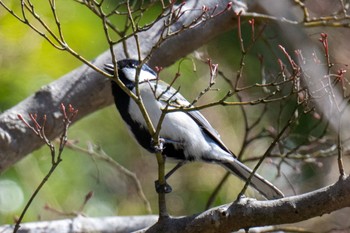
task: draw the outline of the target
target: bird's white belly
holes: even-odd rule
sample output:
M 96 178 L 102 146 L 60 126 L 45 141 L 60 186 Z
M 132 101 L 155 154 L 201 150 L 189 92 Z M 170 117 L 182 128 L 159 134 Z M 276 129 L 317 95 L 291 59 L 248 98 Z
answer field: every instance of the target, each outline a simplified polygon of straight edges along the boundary
M 206 140 L 201 130 L 197 124 L 187 113 L 178 111 L 166 114 L 161 126 L 160 137 L 166 139 L 173 141 L 175 148 L 184 148 L 185 156 L 190 156 L 199 155 L 208 151 L 210 151 L 211 147 Z M 162 106 L 155 98 L 152 92 L 140 92 L 143 100 L 144 105 L 155 129 L 157 128 L 162 111 L 161 110 Z M 135 121 L 139 123 L 147 130 L 147 126 L 143 116 L 139 108 L 135 102 L 131 100 L 129 107 L 129 113 L 133 116 Z

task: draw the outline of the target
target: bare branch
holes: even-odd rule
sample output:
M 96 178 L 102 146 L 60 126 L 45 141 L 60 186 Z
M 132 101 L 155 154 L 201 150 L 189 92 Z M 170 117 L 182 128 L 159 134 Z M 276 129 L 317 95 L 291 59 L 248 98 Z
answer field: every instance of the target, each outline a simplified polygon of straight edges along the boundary
M 81 147 L 77 145 L 73 142 L 67 142 L 66 147 L 76 151 L 82 152 L 87 155 L 91 156 L 94 159 L 98 159 L 104 161 L 121 173 L 131 180 L 135 187 L 137 193 L 139 197 L 142 201 L 144 205 L 147 212 L 147 213 L 151 214 L 152 212 L 151 206 L 144 193 L 140 182 L 138 178 L 135 173 L 132 172 L 127 169 L 114 160 L 103 151 L 95 151 L 92 145 L 87 149 Z
M 76 121 L 87 115 L 112 103 L 109 83 L 99 74 L 85 65 L 71 72 L 60 79 L 48 85 L 43 87 L 32 96 L 23 101 L 16 106 L 4 112 L 0 116 L 0 146 L 2 149 L 0 152 L 0 171 L 4 170 L 11 165 L 30 152 L 38 148 L 42 145 L 41 141 L 29 136 L 30 132 L 26 128 L 17 118 L 17 114 L 23 114 L 27 112 L 35 112 L 40 115 L 46 112 L 53 112 L 48 116 L 46 133 L 49 139 L 57 137 L 60 133 L 57 126 L 62 116 L 57 110 L 61 102 L 72 103 L 75 107 L 79 109 L 79 115 L 74 119 Z M 142 49 L 142 57 L 149 53 L 150 50 L 154 49 L 153 55 L 148 62 L 151 66 L 156 63 L 159 66 L 167 66 L 195 49 L 206 43 L 211 39 L 229 29 L 234 27 L 235 11 L 240 10 L 242 5 L 237 6 L 233 5 L 232 10 L 206 21 L 205 25 L 199 25 L 183 31 L 169 39 L 155 49 L 153 47 L 157 42 L 163 31 L 164 22 L 161 20 L 153 25 L 149 30 L 138 33 L 139 40 L 146 43 L 141 43 Z M 185 25 L 198 17 L 202 13 L 194 10 L 186 12 L 186 18 L 182 17 L 177 24 L 172 25 L 172 31 L 177 31 Z M 96 67 L 102 68 L 105 63 L 111 62 L 111 54 L 107 51 L 96 59 L 91 63 Z M 189 9 L 201 8 L 203 3 L 211 9 L 218 3 L 209 1 L 198 3 L 194 1 L 185 3 Z M 119 59 L 124 58 L 126 54 L 122 42 L 114 46 L 114 52 Z M 136 54 L 136 45 L 133 39 L 131 38 L 125 41 L 129 54 Z M 227 4 L 221 3 L 217 6 L 217 10 L 226 9 Z M 176 43 L 176 41 L 188 41 L 188 43 Z
M 74 109 L 70 104 L 67 112 L 64 104 L 61 104 L 61 109 L 63 116 L 63 131 L 60 137 L 60 144 L 58 153 L 56 155 L 56 150 L 53 144 L 46 136 L 45 129 L 46 119 L 46 115 L 44 115 L 42 124 L 37 123 L 36 114 L 29 114 L 32 121 L 35 127 L 31 126 L 20 114 L 18 116 L 20 120 L 24 122 L 25 125 L 29 127 L 30 130 L 34 133 L 49 147 L 51 156 L 51 167 L 45 176 L 37 187 L 25 206 L 21 214 L 16 222 L 13 232 L 16 233 L 19 229 L 22 221 L 27 211 L 37 195 L 56 169 L 62 160 L 61 158 L 64 147 L 67 141 L 68 128 L 69 128 L 73 120 L 77 114 L 79 110 Z
M 311 218 L 332 212 L 332 211 L 350 206 L 350 201 L 348 197 L 350 194 L 350 178 L 340 179 L 337 183 L 315 191 L 301 195 L 271 201 L 258 201 L 254 199 L 243 198 L 237 202 L 210 209 L 202 213 L 187 217 L 173 218 L 167 221 L 156 224 L 146 231 L 137 231 L 151 233 L 160 231 L 165 228 L 170 233 L 175 232 L 188 233 L 199 232 L 203 233 L 222 232 L 228 232 L 237 231 L 240 229 L 248 229 L 255 226 L 277 225 L 277 224 L 298 222 L 302 220 L 307 216 Z
M 128 227 L 128 232 L 134 231 L 146 227 L 146 229 L 138 231 L 151 233 L 155 232 L 159 232 L 165 229 L 170 233 L 175 232 L 187 233 L 200 232 L 206 233 L 217 232 L 231 232 L 243 228 L 247 229 L 256 226 L 276 225 L 284 223 L 291 223 L 298 222 L 305 219 L 305 217 L 314 217 L 329 213 L 335 210 L 347 207 L 350 207 L 350 201 L 348 197 L 350 194 L 350 178 L 348 177 L 338 181 L 334 184 L 312 192 L 301 195 L 271 201 L 259 201 L 254 199 L 242 198 L 237 202 L 220 206 L 192 216 L 175 218 L 169 218 L 168 220 L 160 222 L 149 228 L 153 224 L 157 221 L 158 216 L 121 217 L 89 218 L 79 216 L 75 219 L 23 224 L 22 229 L 28 229 L 28 232 L 36 232 L 41 228 L 45 232 L 54 232 L 67 233 L 79 226 L 85 226 L 84 233 L 102 231 L 109 232 L 111 228 L 116 230 L 118 226 Z M 13 226 L 8 225 L 0 228 L 2 233 L 12 232 Z

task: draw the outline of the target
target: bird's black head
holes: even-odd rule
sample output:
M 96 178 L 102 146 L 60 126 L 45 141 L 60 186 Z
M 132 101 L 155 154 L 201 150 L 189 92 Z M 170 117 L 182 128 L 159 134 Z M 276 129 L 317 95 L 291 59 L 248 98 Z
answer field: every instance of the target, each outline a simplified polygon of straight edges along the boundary
M 117 63 L 118 69 L 129 68 L 134 68 L 136 69 L 140 64 L 141 63 L 137 60 L 133 59 L 122 59 L 124 60 L 119 60 Z
M 135 82 L 136 73 L 138 66 L 139 68 L 140 63 L 138 60 L 132 59 L 122 59 L 124 60 L 119 60 L 117 63 L 118 75 L 121 80 L 125 83 L 123 80 L 128 81 Z M 143 64 L 140 70 L 139 77 L 139 82 L 142 82 L 147 80 L 151 80 L 155 79 L 157 75 L 155 71 L 151 69 L 148 65 L 144 64 Z M 109 73 L 114 75 L 114 71 L 113 64 L 105 64 L 105 70 Z

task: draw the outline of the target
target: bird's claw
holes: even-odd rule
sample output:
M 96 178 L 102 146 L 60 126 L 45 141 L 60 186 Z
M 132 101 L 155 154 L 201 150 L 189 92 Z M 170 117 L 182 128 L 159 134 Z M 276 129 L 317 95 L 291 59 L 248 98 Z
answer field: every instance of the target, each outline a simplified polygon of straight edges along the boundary
M 153 148 L 156 153 L 160 153 L 163 152 L 164 148 L 165 148 L 164 144 L 166 141 L 166 139 L 160 138 L 158 139 L 158 143 L 155 143 L 153 139 L 152 140 L 152 144 Z
M 157 152 L 161 152 L 165 149 L 165 145 L 166 143 L 169 144 L 181 144 L 181 142 L 172 140 L 173 139 L 169 139 L 160 137 L 158 140 L 158 143 L 155 143 L 153 139 L 152 140 L 151 145 L 152 143 L 152 146 L 156 153 Z

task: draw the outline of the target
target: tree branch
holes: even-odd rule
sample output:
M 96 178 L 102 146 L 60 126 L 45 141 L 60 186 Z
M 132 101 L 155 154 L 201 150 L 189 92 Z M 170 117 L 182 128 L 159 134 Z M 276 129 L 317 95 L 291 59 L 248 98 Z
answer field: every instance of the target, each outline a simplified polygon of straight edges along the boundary
M 25 223 L 21 224 L 20 232 L 33 233 L 39 232 L 46 233 L 60 233 L 97 232 L 111 233 L 132 232 L 149 226 L 153 224 L 157 221 L 158 217 L 157 215 L 139 216 L 128 216 L 120 217 L 122 216 L 109 217 L 95 218 L 85 217 L 80 215 L 74 218 L 61 220 L 49 221 L 35 222 L 29 223 Z M 0 226 L 0 232 L 5 233 L 13 233 L 13 226 L 9 225 Z
M 37 138 L 31 136 L 31 133 L 23 123 L 17 119 L 17 114 L 27 115 L 27 113 L 35 113 L 40 115 L 52 113 L 47 115 L 47 126 L 46 131 L 48 139 L 53 139 L 59 135 L 61 129 L 57 125 L 61 123 L 62 114 L 58 111 L 60 103 L 69 103 L 75 106 L 79 111 L 76 121 L 86 116 L 91 113 L 112 104 L 112 97 L 110 93 L 110 89 L 109 80 L 86 65 L 84 65 L 65 75 L 56 81 L 44 86 L 34 94 L 0 115 L 0 173 L 29 153 L 39 148 L 44 144 Z M 244 11 L 244 5 L 240 2 L 234 2 L 231 9 L 223 13 L 212 18 L 206 19 L 204 23 L 198 24 L 197 26 L 186 29 L 166 40 L 158 47 L 154 49 L 153 47 L 159 40 L 163 33 L 164 19 L 159 21 L 148 30 L 139 32 L 137 36 L 141 46 L 141 55 L 143 59 L 152 51 L 152 56 L 149 61 L 149 65 L 167 66 L 201 46 L 222 33 L 232 28 L 236 25 L 235 21 L 237 12 Z M 219 12 L 224 11 L 227 7 L 228 1 L 223 1 L 218 4 L 217 1 L 207 0 L 205 1 L 189 1 L 180 9 L 186 12 L 186 17 L 181 17 L 176 24 L 172 25 L 171 30 L 176 31 L 189 24 L 202 14 L 202 6 L 204 5 L 210 9 L 215 9 Z M 128 54 L 137 55 L 137 44 L 132 36 L 123 43 L 115 44 L 114 51 L 117 59 L 123 59 Z M 97 67 L 102 68 L 105 63 L 111 62 L 111 56 L 109 50 L 97 57 L 92 63 Z M 124 51 L 125 46 L 129 51 Z
M 349 177 L 342 179 L 334 184 L 315 191 L 304 194 L 276 200 L 263 201 L 247 198 L 243 198 L 236 202 L 211 209 L 202 213 L 187 217 L 173 218 L 154 225 L 148 230 L 138 231 L 148 233 L 159 232 L 163 232 L 162 230 L 167 229 L 166 232 L 170 233 L 174 232 L 189 233 L 199 232 L 204 233 L 220 232 L 222 233 L 236 231 L 240 229 L 249 229 L 250 227 L 293 223 L 332 212 L 333 211 L 350 206 L 350 200 L 348 197 L 350 194 L 350 179 Z
M 157 220 L 158 216 L 153 215 L 133 217 L 118 217 L 90 218 L 79 216 L 77 218 L 47 222 L 28 223 L 21 226 L 21 230 L 26 230 L 26 232 L 58 232 L 63 233 L 82 232 L 129 232 L 139 230 L 138 233 L 144 232 L 151 233 L 155 232 L 180 233 L 195 233 L 199 232 L 203 233 L 222 232 L 222 233 L 236 231 L 240 229 L 248 229 L 252 227 L 282 224 L 293 223 L 310 218 L 320 216 L 345 207 L 350 207 L 350 177 L 338 180 L 335 184 L 305 194 L 276 200 L 263 201 L 247 198 L 243 198 L 236 202 L 216 207 L 201 213 L 185 217 L 170 218 L 157 223 L 153 225 Z M 7 225 L 0 227 L 0 232 L 6 233 L 13 231 L 13 226 Z

